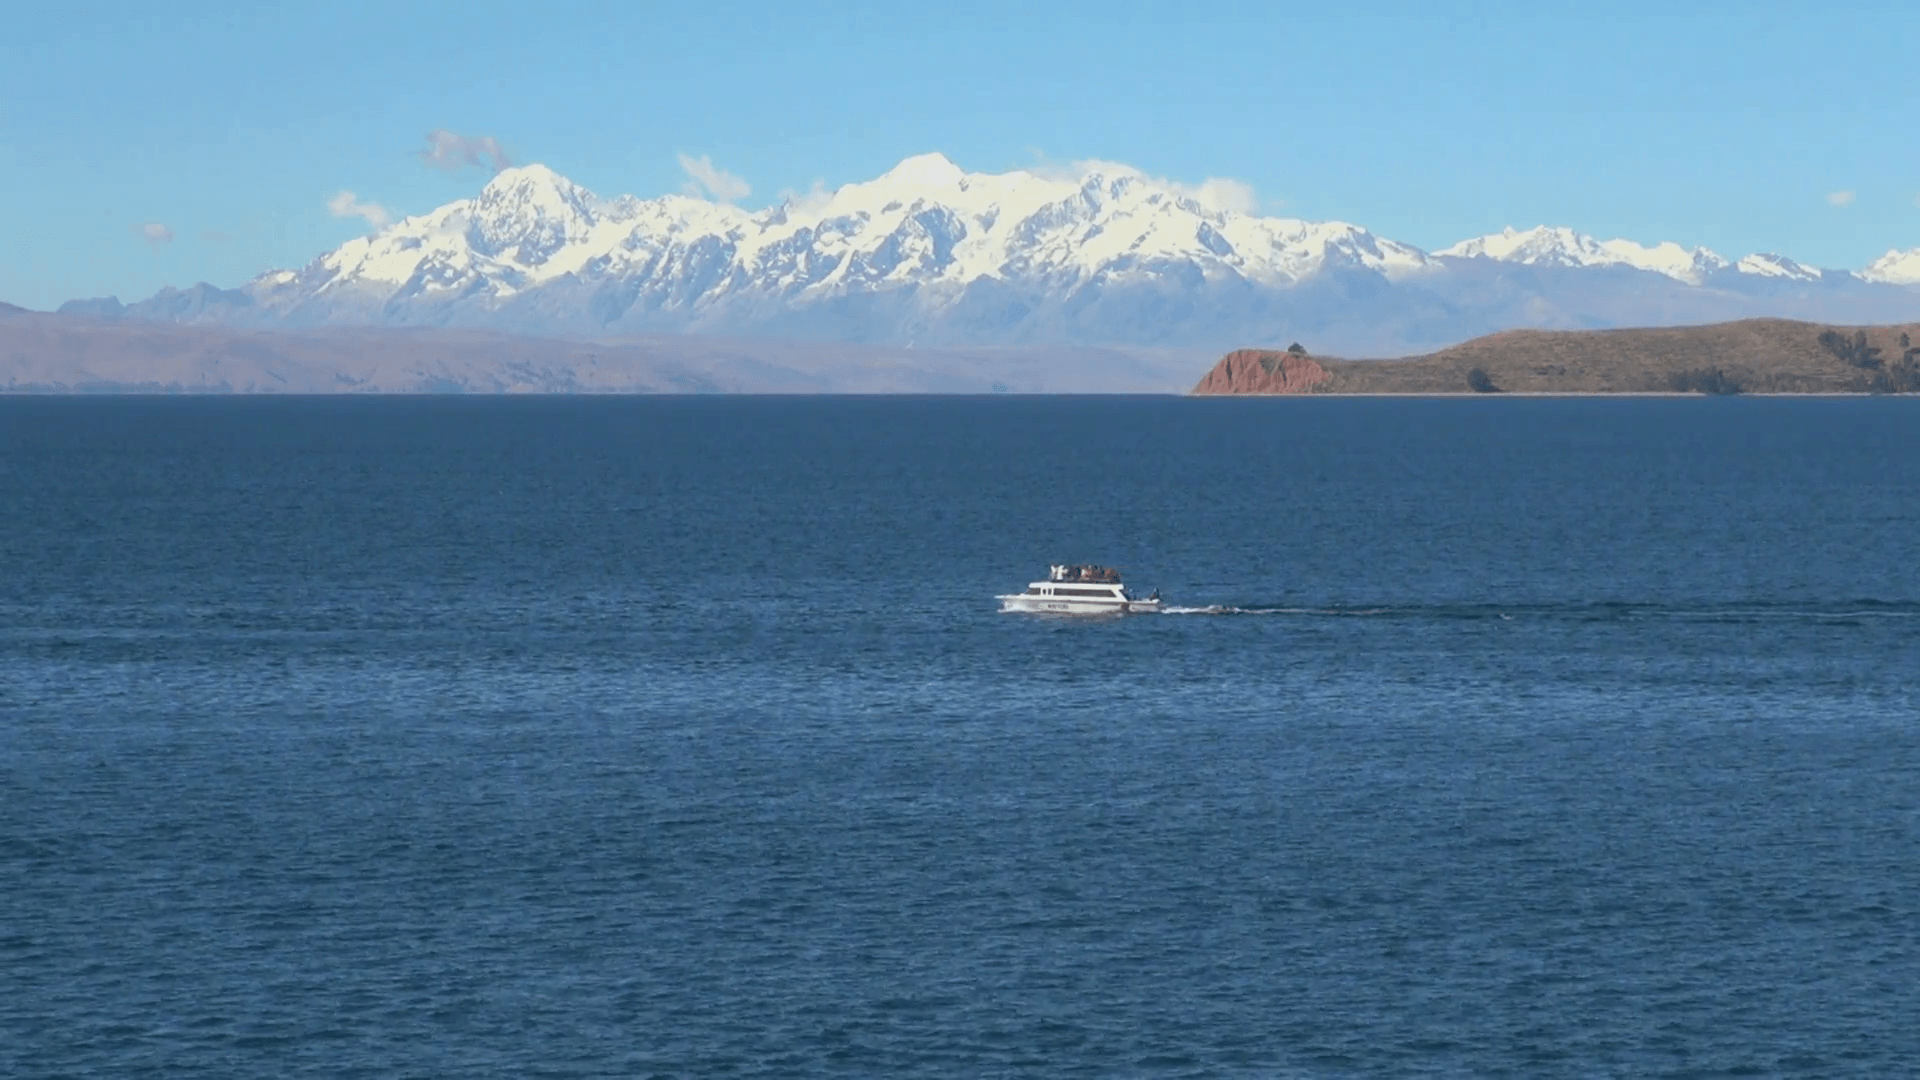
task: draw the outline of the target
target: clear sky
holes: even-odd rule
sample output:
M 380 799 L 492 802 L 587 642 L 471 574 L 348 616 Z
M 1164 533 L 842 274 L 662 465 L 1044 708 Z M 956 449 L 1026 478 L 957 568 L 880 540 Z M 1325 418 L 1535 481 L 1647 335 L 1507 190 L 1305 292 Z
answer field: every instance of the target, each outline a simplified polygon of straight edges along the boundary
M 965 3 L 497 3 L 95 3 L 14 6 L 0 22 L 0 299 L 44 309 L 74 296 L 144 297 L 163 284 L 238 284 L 265 268 L 300 265 L 368 227 L 338 194 L 400 214 L 421 212 L 479 189 L 488 170 L 435 168 L 421 157 L 432 131 L 495 139 L 516 164 L 538 160 L 602 194 L 654 195 L 683 189 L 682 155 L 705 159 L 752 188 L 740 204 L 760 207 L 787 191 L 873 178 L 907 155 L 938 150 L 974 172 L 1101 158 L 1192 183 L 1219 176 L 1251 184 L 1265 213 L 1350 221 L 1429 250 L 1507 225 L 1566 224 L 1601 237 L 1703 244 L 1731 257 L 1770 250 L 1819 265 L 1857 268 L 1889 248 L 1920 245 L 1920 3 L 1439 3 Z

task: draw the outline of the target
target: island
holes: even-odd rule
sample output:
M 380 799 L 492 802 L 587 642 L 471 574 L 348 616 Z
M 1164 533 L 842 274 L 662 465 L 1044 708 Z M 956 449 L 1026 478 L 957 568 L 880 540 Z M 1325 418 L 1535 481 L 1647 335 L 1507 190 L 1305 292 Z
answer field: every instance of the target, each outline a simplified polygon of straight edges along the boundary
M 1360 360 L 1313 356 L 1297 342 L 1284 350 L 1243 349 L 1227 354 L 1194 386 L 1193 395 L 1407 394 L 1432 395 L 1671 393 L 1721 394 L 1920 393 L 1920 324 L 1847 327 L 1778 319 L 1749 319 L 1705 326 L 1594 330 L 1508 330 L 1420 356 L 1388 360 Z

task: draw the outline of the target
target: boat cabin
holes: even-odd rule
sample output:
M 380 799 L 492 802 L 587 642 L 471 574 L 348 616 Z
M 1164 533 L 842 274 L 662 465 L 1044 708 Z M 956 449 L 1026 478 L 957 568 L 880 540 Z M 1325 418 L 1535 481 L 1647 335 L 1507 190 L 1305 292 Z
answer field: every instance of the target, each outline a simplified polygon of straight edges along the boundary
M 1119 571 L 1113 568 L 1093 565 L 1051 565 L 1047 582 L 1034 582 L 1029 587 L 1026 594 L 1054 597 L 1071 597 L 1124 602 L 1130 598 L 1122 586 Z M 1063 587 L 1077 584 L 1083 587 Z
M 1134 597 L 1123 587 L 1119 571 L 1114 568 L 1088 564 L 1051 564 L 1046 580 L 1032 582 L 1024 593 L 999 597 L 1005 610 L 1018 610 L 1071 613 L 1126 613 L 1158 610 L 1159 595 L 1157 590 L 1144 600 Z

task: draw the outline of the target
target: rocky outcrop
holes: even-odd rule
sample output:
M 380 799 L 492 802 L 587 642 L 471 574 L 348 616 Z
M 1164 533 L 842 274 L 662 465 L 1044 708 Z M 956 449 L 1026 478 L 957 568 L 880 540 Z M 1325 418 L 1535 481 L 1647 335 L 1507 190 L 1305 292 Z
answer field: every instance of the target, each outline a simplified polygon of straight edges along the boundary
M 1229 353 L 1214 366 L 1191 392 L 1197 395 L 1234 394 L 1299 394 L 1308 392 L 1329 378 L 1327 370 L 1304 353 L 1246 349 Z

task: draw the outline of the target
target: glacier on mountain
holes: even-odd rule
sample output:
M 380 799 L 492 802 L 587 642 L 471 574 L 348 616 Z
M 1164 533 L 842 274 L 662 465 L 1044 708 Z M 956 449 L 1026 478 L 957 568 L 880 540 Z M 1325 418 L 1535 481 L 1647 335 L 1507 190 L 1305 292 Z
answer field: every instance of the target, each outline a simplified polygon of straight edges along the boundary
M 355 315 L 389 322 L 464 323 L 501 321 L 533 329 L 722 330 L 769 322 L 825 321 L 855 339 L 976 337 L 981 323 L 1016 323 L 1096 301 L 1106 292 L 1169 281 L 1201 292 L 1209 285 L 1284 288 L 1329 265 L 1364 270 L 1391 280 L 1431 267 L 1424 253 L 1343 223 L 1314 223 L 1215 210 L 1129 170 L 1096 171 L 1074 182 L 1024 172 L 968 175 L 940 154 L 910 158 L 874 181 L 846 185 L 822 199 L 789 199 L 757 213 L 688 196 L 602 199 L 538 164 L 503 170 L 480 193 L 343 245 L 300 271 L 261 278 L 247 286 L 260 312 L 301 324 Z M 884 311 L 876 326 L 859 324 Z
M 1742 258 L 1735 265 L 1738 272 L 1759 277 L 1801 282 L 1818 282 L 1824 277 L 1824 271 L 1776 254 L 1768 253 L 1756 253 Z
M 904 344 L 1232 345 L 1306 339 L 1323 351 L 1389 353 L 1418 350 L 1511 326 L 1584 326 L 1673 323 L 1757 314 L 1819 316 L 1920 309 L 1920 252 L 1890 254 L 1860 276 L 1820 271 L 1773 254 L 1732 261 L 1703 248 L 1597 239 L 1563 228 L 1510 229 L 1429 253 L 1351 224 L 1258 216 L 1122 165 L 1096 163 L 1072 172 L 967 173 L 939 153 L 908 158 L 877 179 L 782 201 L 758 212 L 687 195 L 601 198 L 540 164 L 504 169 L 477 194 L 350 241 L 297 270 L 275 270 L 231 291 L 198 286 L 122 307 L 117 300 L 76 302 L 75 313 L 258 325 L 447 325 L 581 338 L 653 333 L 722 333 Z
M 1705 248 L 1688 249 L 1667 241 L 1650 248 L 1626 239 L 1600 241 L 1567 228 L 1541 226 L 1520 232 L 1509 227 L 1501 233 L 1470 239 L 1441 250 L 1436 255 L 1463 258 L 1481 257 L 1525 265 L 1547 265 L 1573 267 L 1621 266 L 1657 273 L 1691 285 L 1701 285 L 1709 277 L 1731 265 L 1727 259 Z

